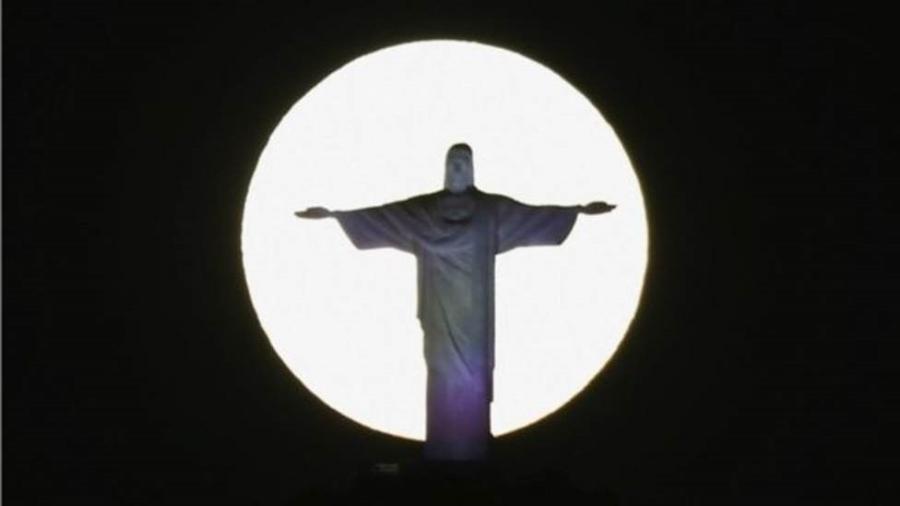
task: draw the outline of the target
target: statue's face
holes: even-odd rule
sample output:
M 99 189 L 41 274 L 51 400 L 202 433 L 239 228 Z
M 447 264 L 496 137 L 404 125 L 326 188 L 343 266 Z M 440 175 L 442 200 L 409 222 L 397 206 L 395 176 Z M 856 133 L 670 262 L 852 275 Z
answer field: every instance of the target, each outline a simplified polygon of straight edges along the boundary
M 461 149 L 452 149 L 447 153 L 445 179 L 445 188 L 451 192 L 456 193 L 462 192 L 474 184 L 472 156 L 468 151 Z

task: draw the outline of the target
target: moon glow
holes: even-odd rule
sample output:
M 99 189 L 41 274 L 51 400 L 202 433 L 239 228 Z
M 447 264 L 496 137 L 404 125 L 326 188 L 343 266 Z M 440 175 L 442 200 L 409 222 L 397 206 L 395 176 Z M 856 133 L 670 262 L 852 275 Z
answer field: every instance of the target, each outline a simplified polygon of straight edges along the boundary
M 377 205 L 441 189 L 446 149 L 452 144 L 464 141 L 473 147 L 475 184 L 482 191 L 504 194 L 525 203 L 570 205 L 602 200 L 618 205 L 612 213 L 580 217 L 562 246 L 521 248 L 496 257 L 496 359 L 492 430 L 495 437 L 525 427 L 558 410 L 582 390 L 604 367 L 625 335 L 638 307 L 647 262 L 648 230 L 639 182 L 623 147 L 612 128 L 586 97 L 548 67 L 514 52 L 478 43 L 457 41 L 422 41 L 390 47 L 357 58 L 327 76 L 290 108 L 271 135 L 259 159 L 246 197 L 241 234 L 243 264 L 253 307 L 275 351 L 302 384 L 333 409 L 371 429 L 409 439 L 424 440 L 426 370 L 423 357 L 423 336 L 416 317 L 416 265 L 414 256 L 391 249 L 357 251 L 334 219 L 300 220 L 292 213 L 316 205 L 340 211 Z

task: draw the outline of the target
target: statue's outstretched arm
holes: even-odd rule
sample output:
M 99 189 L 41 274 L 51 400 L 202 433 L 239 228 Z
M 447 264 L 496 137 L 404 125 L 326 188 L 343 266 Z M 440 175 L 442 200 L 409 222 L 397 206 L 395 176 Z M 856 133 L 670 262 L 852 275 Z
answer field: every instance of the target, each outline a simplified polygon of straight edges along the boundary
M 596 201 L 585 205 L 581 205 L 575 206 L 577 211 L 584 214 L 590 215 L 606 213 L 611 211 L 616 208 L 616 205 L 610 204 L 600 201 Z
M 318 219 L 332 217 L 336 217 L 336 212 L 323 207 L 310 207 L 302 211 L 298 211 L 294 213 L 297 217 L 301 218 L 314 219 Z
M 413 239 L 415 224 L 410 218 L 410 211 L 404 202 L 396 202 L 372 207 L 349 210 L 330 210 L 324 207 L 312 207 L 293 213 L 299 218 L 313 219 L 330 218 L 335 218 L 343 230 L 358 249 L 369 249 L 383 247 L 391 247 L 412 253 L 414 246 Z

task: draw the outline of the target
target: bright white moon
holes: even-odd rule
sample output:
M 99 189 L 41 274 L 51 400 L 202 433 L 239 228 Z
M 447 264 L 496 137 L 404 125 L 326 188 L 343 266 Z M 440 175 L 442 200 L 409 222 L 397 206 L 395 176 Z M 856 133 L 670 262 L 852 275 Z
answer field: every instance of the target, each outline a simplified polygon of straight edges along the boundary
M 342 210 L 377 205 L 441 189 L 446 149 L 455 142 L 470 143 L 474 152 L 475 185 L 484 191 L 504 194 L 526 203 L 570 205 L 602 200 L 619 205 L 612 213 L 594 216 L 580 215 L 570 236 L 562 246 L 521 248 L 496 257 L 496 341 L 495 399 L 492 405 L 492 432 L 497 436 L 533 423 L 560 408 L 590 382 L 616 350 L 636 311 L 647 262 L 647 226 L 639 183 L 617 136 L 591 102 L 553 71 L 517 53 L 491 46 L 461 41 L 424 41 L 390 47 L 355 59 L 325 78 L 290 109 L 274 131 L 259 160 L 245 202 L 242 235 L 243 261 L 251 298 L 260 321 L 275 350 L 298 379 L 327 405 L 367 427 L 401 437 L 424 440 L 426 371 L 423 356 L 423 337 L 416 318 L 416 264 L 413 255 L 390 249 L 356 251 L 335 220 L 299 220 L 292 213 L 313 205 Z

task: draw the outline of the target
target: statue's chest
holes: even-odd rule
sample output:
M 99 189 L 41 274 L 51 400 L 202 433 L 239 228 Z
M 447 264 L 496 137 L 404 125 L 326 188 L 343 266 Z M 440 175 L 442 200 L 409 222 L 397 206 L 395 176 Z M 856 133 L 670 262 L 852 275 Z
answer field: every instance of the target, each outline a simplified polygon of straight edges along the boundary
M 437 199 L 436 206 L 436 216 L 442 225 L 449 227 L 463 227 L 470 224 L 475 220 L 478 209 L 478 203 L 477 199 L 470 195 L 448 195 Z
M 433 246 L 436 251 L 442 250 L 446 253 L 457 253 L 461 250 L 467 250 L 479 258 L 490 246 L 493 235 L 489 203 L 471 195 L 446 195 L 436 199 L 432 208 L 433 216 L 432 221 L 436 227 Z

